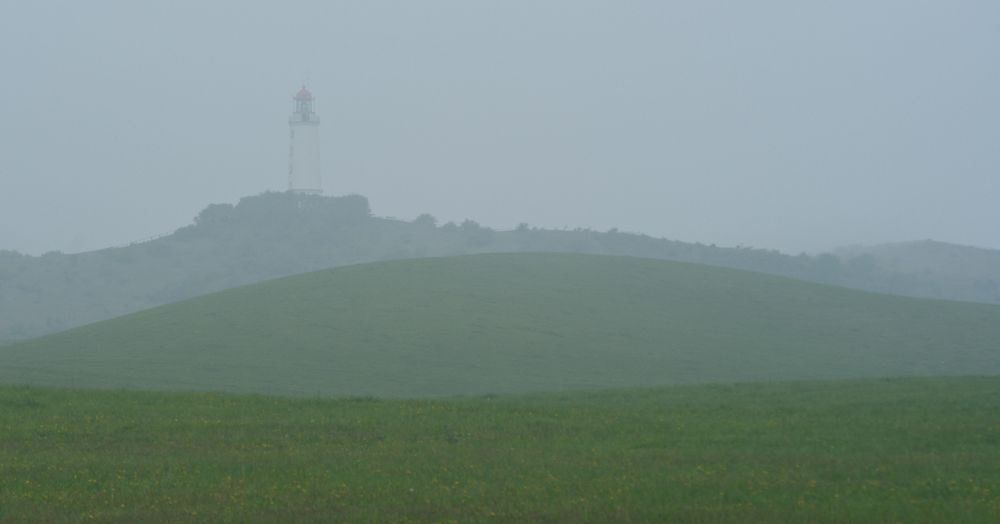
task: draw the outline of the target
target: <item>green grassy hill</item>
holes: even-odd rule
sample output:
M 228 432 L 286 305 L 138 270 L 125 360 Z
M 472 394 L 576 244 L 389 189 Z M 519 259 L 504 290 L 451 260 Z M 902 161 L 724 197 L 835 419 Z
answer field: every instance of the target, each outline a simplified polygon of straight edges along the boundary
M 845 253 L 841 258 L 830 254 L 789 256 L 772 250 L 704 245 L 617 231 L 553 230 L 522 225 L 511 231 L 493 230 L 470 220 L 440 225 L 428 214 L 409 222 L 372 215 L 367 199 L 361 196 L 331 197 L 285 193 L 267 193 L 241 199 L 237 205 L 217 204 L 206 207 L 191 224 L 154 240 L 78 254 L 47 253 L 41 256 L 28 256 L 0 249 L 0 344 L 25 340 L 210 293 L 297 274 L 341 266 L 378 261 L 488 253 L 525 253 L 542 252 L 629 256 L 713 265 L 897 295 L 1000 304 L 1000 279 L 995 270 L 999 253 L 948 246 L 948 256 L 928 257 L 924 250 L 892 250 L 892 257 Z M 910 270 L 928 259 L 934 260 L 934 271 Z M 962 256 L 952 257 L 953 248 Z
M 0 522 L 590 522 L 920 522 L 979 523 L 1000 521 L 1000 377 L 687 386 L 647 390 L 552 394 L 522 397 L 365 401 L 354 399 L 291 399 L 194 393 L 110 392 L 0 387 Z
M 0 349 L 0 382 L 82 387 L 205 390 L 301 395 L 365 395 L 401 397 L 629 387 L 682 383 L 1000 373 L 1000 307 L 879 295 L 734 270 L 646 259 L 577 255 L 508 254 L 397 261 L 337 268 L 253 285 L 161 307 Z

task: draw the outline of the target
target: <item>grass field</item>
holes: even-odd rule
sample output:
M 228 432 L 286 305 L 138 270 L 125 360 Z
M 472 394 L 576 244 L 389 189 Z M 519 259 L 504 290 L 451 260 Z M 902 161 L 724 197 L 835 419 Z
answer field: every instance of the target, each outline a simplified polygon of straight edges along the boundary
M 197 393 L 113 392 L 0 387 L 0 522 L 316 521 L 561 522 L 998 522 L 1000 511 L 1000 377 L 670 387 L 648 390 L 562 393 L 512 397 L 425 400 L 299 399 Z
M 400 261 L 345 267 L 268 282 L 162 307 L 0 349 L 0 382 L 73 387 L 200 390 L 315 396 L 358 395 L 397 397 L 497 394 L 735 381 L 824 379 L 1000 373 L 1000 307 L 879 295 L 728 269 L 645 259 L 600 256 L 504 254 Z

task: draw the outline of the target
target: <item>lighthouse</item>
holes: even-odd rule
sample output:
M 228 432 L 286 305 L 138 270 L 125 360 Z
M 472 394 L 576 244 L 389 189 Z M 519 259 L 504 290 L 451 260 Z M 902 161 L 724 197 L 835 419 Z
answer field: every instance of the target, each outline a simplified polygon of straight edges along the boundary
M 322 188 L 318 129 L 319 125 L 319 118 L 313 110 L 313 96 L 304 85 L 293 98 L 293 112 L 289 119 L 290 135 L 289 170 L 288 183 L 290 192 L 305 194 L 322 194 Z

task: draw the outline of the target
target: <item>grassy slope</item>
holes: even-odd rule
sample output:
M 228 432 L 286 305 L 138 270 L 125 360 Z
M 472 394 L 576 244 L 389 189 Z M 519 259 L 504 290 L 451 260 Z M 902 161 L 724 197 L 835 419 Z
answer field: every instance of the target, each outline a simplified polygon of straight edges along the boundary
M 644 259 L 574 255 L 529 255 L 517 254 L 398 261 L 346 267 L 288 278 L 198 298 L 0 349 L 0 382 L 69 386 L 215 390 L 291 394 L 417 396 L 643 386 L 676 383 L 986 373 L 1000 373 L 1000 307 L 884 296 L 732 270 Z
M 213 521 L 260 522 L 318 521 L 687 522 L 1000 522 L 1000 377 L 676 387 L 656 390 L 550 394 L 519 398 L 387 401 L 292 399 L 180 393 L 66 391 L 17 387 L 0 387 L 0 522 L 52 522 L 93 520 L 105 522 Z

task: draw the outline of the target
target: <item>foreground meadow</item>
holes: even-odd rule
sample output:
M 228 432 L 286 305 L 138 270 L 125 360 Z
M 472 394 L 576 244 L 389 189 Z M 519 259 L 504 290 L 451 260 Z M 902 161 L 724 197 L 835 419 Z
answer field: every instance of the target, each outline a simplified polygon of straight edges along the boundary
M 1000 513 L 1000 378 L 954 378 L 678 387 L 644 390 L 445 400 L 295 399 L 215 394 L 81 391 L 11 387 L 0 388 L 0 522 L 317 521 L 473 521 L 892 522 L 998 522 Z

